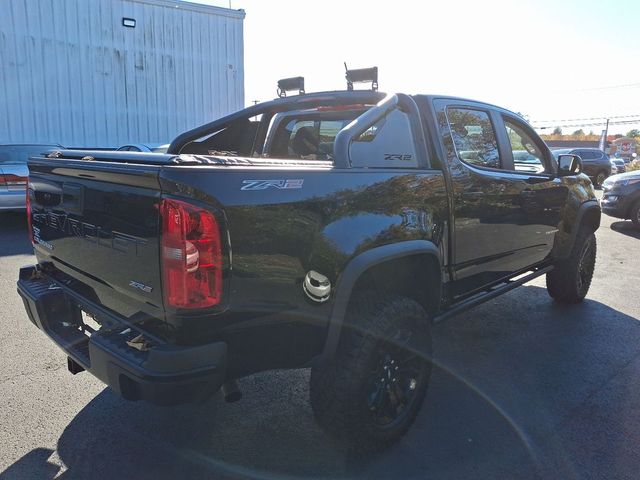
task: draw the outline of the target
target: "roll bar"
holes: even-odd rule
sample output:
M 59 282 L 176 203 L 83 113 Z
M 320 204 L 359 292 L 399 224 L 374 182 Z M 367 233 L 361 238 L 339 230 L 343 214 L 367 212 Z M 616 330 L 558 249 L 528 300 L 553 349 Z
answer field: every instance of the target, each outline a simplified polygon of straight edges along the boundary
M 394 109 L 399 108 L 410 114 L 412 134 L 416 147 L 421 167 L 427 167 L 428 159 L 425 136 L 420 121 L 419 110 L 414 100 L 406 94 L 389 94 L 373 107 L 352 121 L 337 134 L 334 144 L 334 166 L 338 168 L 351 168 L 350 146 L 354 139 L 362 134 L 373 125 L 378 122 Z

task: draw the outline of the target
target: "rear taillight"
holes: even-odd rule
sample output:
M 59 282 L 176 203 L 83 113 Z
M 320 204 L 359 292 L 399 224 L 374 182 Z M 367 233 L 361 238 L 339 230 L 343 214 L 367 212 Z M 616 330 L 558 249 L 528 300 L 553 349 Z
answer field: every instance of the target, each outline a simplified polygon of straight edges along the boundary
M 162 264 L 164 297 L 165 305 L 177 308 L 202 308 L 220 304 L 222 292 L 222 252 L 219 226 L 212 212 L 185 202 L 171 199 L 162 199 L 160 206 L 162 225 Z
M 28 182 L 28 177 L 24 176 L 21 176 L 13 174 L 3 174 L 4 182 L 10 190 L 14 187 L 24 187 Z
M 31 190 L 29 187 L 29 183 L 27 178 L 26 199 L 26 210 L 28 229 L 29 238 L 32 244 L 35 244 L 34 240 L 32 223 L 31 206 Z

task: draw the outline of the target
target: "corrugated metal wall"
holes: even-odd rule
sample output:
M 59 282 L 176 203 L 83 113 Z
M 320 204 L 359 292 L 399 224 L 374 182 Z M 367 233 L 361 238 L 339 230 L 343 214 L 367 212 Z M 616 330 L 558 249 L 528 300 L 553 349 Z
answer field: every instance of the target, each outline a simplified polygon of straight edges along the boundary
M 244 12 L 181 2 L 161 0 L 0 0 L 0 143 L 59 143 L 65 146 L 112 147 L 127 143 L 154 142 L 167 143 L 182 132 L 244 107 L 243 22 Z M 136 28 L 123 27 L 123 17 L 136 19 Z

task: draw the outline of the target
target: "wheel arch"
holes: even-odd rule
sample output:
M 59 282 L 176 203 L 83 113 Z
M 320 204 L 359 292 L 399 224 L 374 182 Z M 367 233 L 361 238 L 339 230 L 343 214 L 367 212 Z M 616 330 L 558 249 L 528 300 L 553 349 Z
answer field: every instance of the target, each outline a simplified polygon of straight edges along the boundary
M 601 210 L 597 203 L 588 202 L 590 205 L 584 204 L 582 205 L 578 213 L 577 220 L 577 228 L 573 232 L 573 240 L 575 241 L 577 230 L 583 226 L 587 226 L 593 233 L 599 228 L 601 220 Z
M 627 205 L 626 210 L 624 213 L 625 218 L 628 219 L 632 219 L 633 211 L 636 206 L 636 205 L 640 205 L 640 191 L 637 191 L 636 194 L 632 194 L 629 198 L 628 203 L 627 201 L 628 207 Z
M 582 226 L 587 226 L 593 233 L 599 228 L 601 220 L 601 209 L 597 201 L 598 200 L 590 200 L 581 204 L 576 213 L 572 228 L 569 232 L 568 237 L 561 243 L 557 245 L 555 259 L 562 259 L 568 257 L 570 254 L 576 239 L 578 232 Z
M 431 314 L 435 313 L 440 305 L 443 284 L 442 273 L 442 262 L 440 250 L 434 243 L 426 240 L 411 240 L 377 247 L 357 255 L 348 263 L 339 278 L 336 289 L 336 295 L 329 323 L 326 341 L 320 360 L 325 361 L 331 358 L 337 349 L 350 302 L 358 291 L 369 288 L 386 293 L 400 293 L 416 300 Z M 418 288 L 423 284 L 425 288 Z M 387 276 L 391 276 L 390 282 Z

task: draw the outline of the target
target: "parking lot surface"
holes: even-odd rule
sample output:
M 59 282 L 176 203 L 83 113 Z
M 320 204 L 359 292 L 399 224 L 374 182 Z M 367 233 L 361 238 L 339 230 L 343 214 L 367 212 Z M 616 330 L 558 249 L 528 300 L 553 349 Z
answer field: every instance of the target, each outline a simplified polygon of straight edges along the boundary
M 395 448 L 370 458 L 351 458 L 340 445 L 327 438 L 314 423 L 308 399 L 308 370 L 268 372 L 239 381 L 245 397 L 239 402 L 226 405 L 219 394 L 204 404 L 166 408 L 124 401 L 87 373 L 74 376 L 67 372 L 65 355 L 28 321 L 14 284 L 20 266 L 34 262 L 23 215 L 1 215 L 0 241 L 0 479 L 163 478 L 278 477 L 447 478 L 637 478 L 640 467 L 640 275 L 640 232 L 630 224 L 604 216 L 599 232 L 596 272 L 588 298 L 582 305 L 560 306 L 550 301 L 541 278 L 436 327 L 434 339 L 438 363 L 422 411 L 408 435 Z

